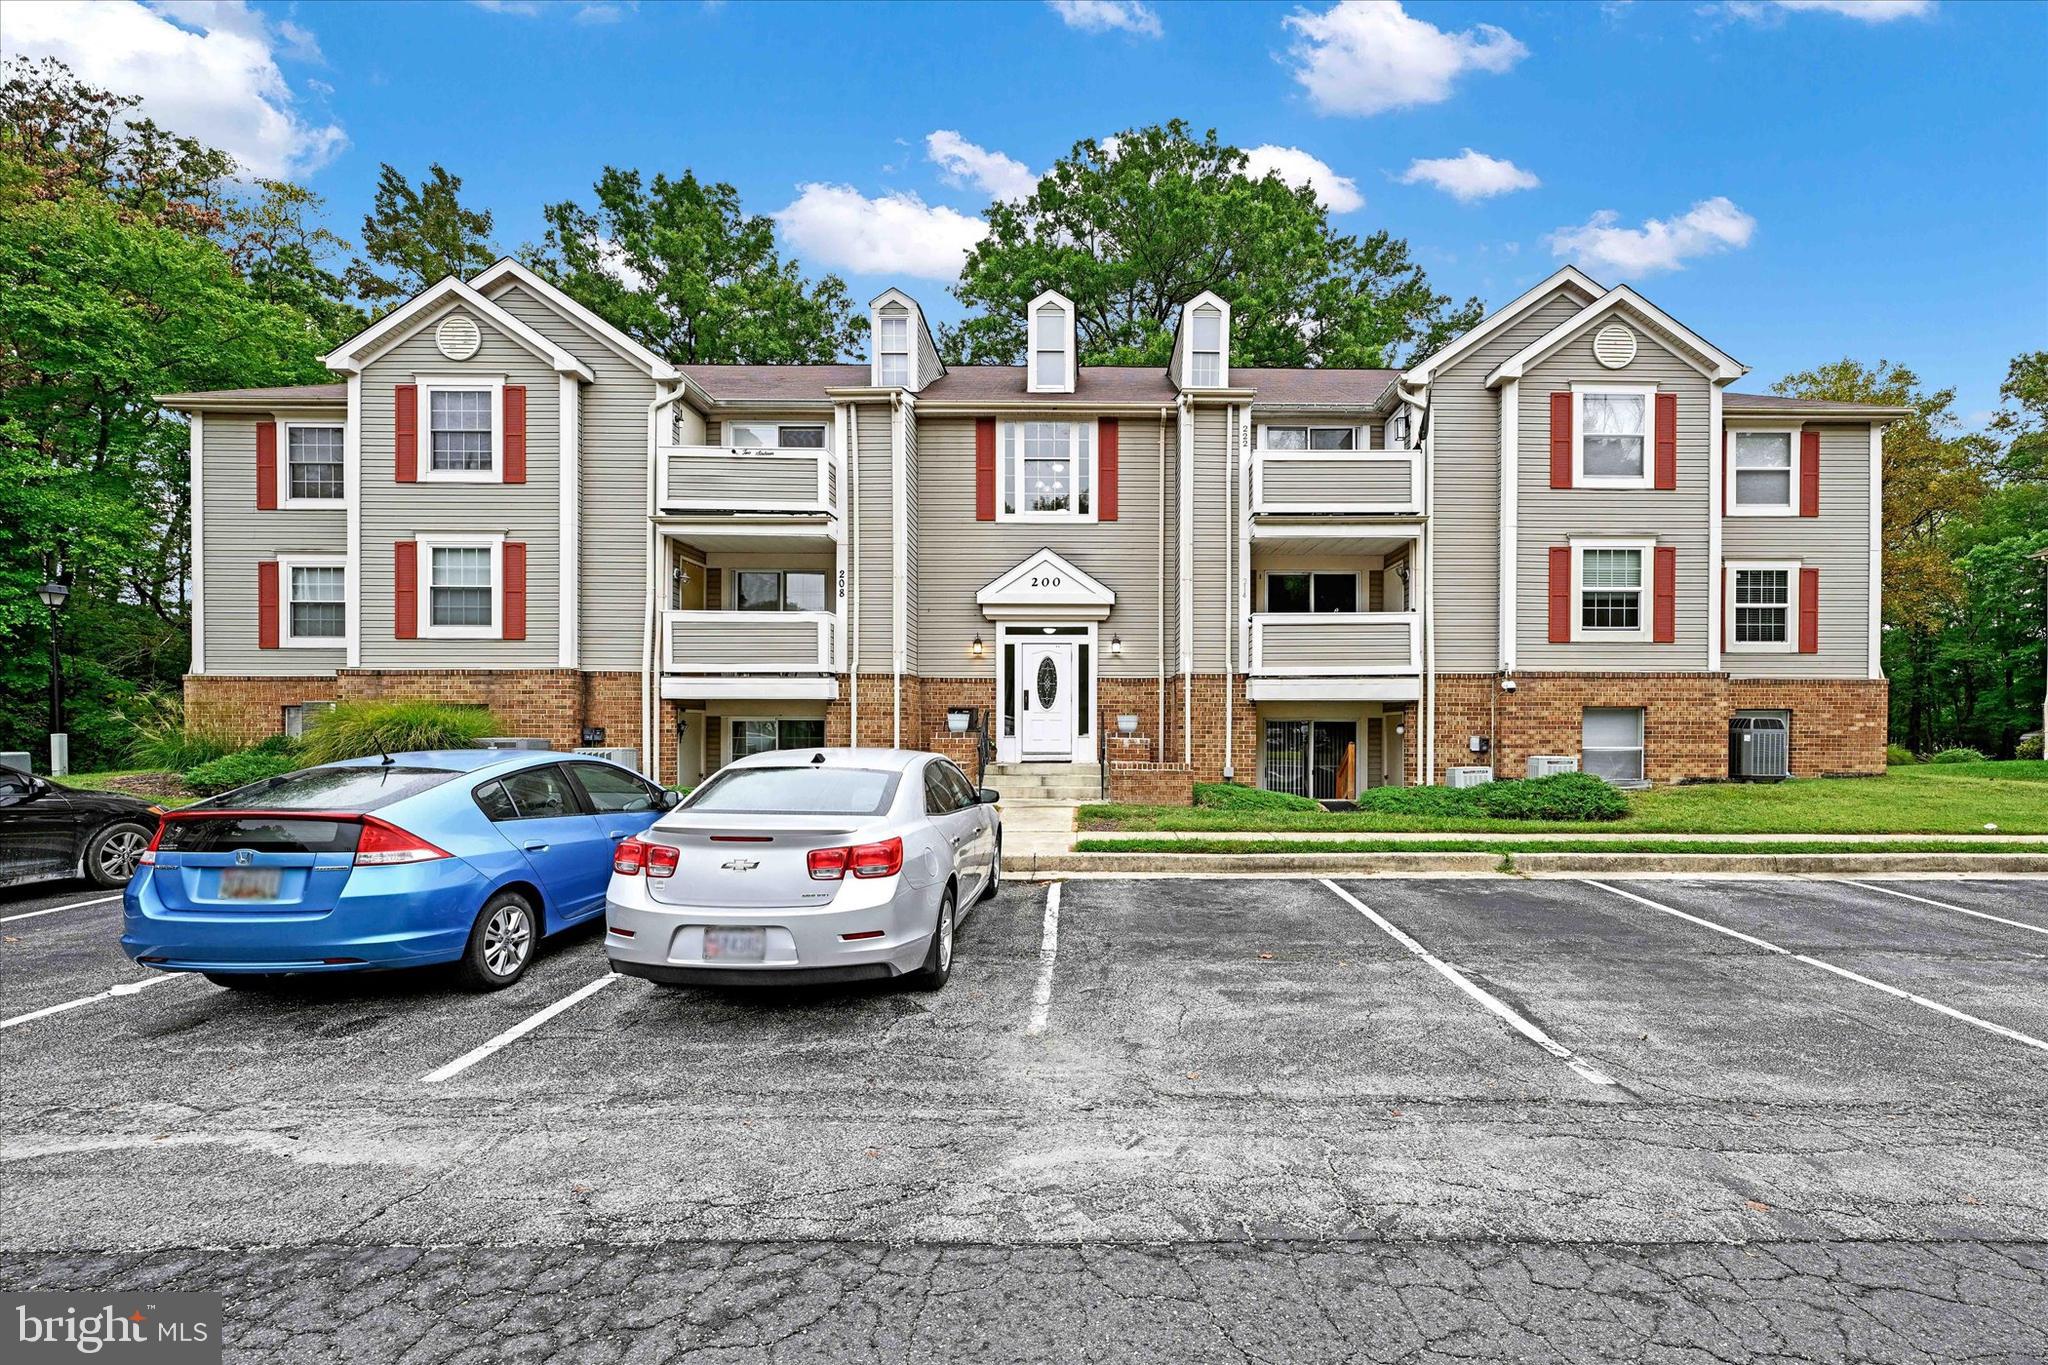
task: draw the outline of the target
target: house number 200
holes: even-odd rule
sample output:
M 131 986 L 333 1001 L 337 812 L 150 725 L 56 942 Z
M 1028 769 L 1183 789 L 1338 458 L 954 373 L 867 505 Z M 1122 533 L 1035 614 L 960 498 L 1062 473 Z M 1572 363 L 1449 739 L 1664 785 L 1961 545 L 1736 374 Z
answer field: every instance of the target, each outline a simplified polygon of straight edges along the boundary
M 1059 576 L 1033 576 L 1030 580 L 1030 586 L 1034 588 L 1056 588 L 1062 585 L 1063 579 Z

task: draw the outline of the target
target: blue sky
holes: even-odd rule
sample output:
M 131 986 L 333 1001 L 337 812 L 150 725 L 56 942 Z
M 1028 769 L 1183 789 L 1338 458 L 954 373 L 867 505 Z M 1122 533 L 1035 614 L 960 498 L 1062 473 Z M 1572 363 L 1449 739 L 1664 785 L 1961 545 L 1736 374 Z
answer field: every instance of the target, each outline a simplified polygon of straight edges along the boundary
M 937 6 L 700 3 L 132 4 L 10 6 L 0 29 L 7 50 L 64 54 L 99 83 L 139 91 L 158 115 L 327 194 L 335 227 L 352 238 L 382 160 L 416 176 L 433 159 L 464 177 L 468 199 L 495 212 L 501 248 L 538 237 L 542 203 L 581 195 L 606 163 L 731 181 L 750 211 L 778 214 L 786 245 L 815 273 L 835 269 L 863 301 L 889 282 L 906 286 L 939 319 L 958 315 L 943 281 L 990 198 L 1083 138 L 1179 115 L 1300 175 L 1307 166 L 1343 230 L 1405 236 L 1439 289 L 1499 304 L 1569 259 L 1608 283 L 1624 279 L 1753 368 L 1744 389 L 1842 355 L 1909 362 L 1932 384 L 1956 386 L 1966 419 L 1988 414 L 2010 357 L 2048 344 L 2048 125 L 2039 86 L 2048 65 L 2048 5 L 1899 0 L 1886 16 L 1843 0 L 1367 5 L 1010 4 Z

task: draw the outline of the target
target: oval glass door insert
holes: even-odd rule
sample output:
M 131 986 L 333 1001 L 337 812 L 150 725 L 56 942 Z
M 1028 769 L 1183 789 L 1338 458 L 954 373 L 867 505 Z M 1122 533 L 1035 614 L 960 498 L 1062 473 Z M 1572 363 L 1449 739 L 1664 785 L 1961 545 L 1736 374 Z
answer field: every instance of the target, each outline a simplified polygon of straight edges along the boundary
M 1041 709 L 1048 709 L 1052 707 L 1056 698 L 1058 681 L 1058 670 L 1051 656 L 1041 657 L 1036 678 L 1036 692 Z

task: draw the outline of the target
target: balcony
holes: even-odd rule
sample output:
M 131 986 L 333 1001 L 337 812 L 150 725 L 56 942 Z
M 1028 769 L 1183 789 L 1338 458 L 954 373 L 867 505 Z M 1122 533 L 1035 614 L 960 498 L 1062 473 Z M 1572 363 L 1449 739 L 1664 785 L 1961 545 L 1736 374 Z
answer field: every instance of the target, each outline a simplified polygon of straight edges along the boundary
M 835 645 L 836 616 L 830 613 L 703 610 L 663 611 L 661 625 L 663 679 L 661 690 L 663 697 L 837 698 Z
M 1418 698 L 1422 651 L 1420 615 L 1407 612 L 1260 613 L 1252 615 L 1249 692 L 1251 700 L 1413 700 Z
M 1255 515 L 1417 515 L 1421 513 L 1420 452 L 1411 450 L 1258 450 L 1253 453 L 1253 511 Z
M 657 448 L 657 509 L 663 513 L 774 513 L 834 516 L 838 513 L 837 463 L 829 450 L 670 445 Z

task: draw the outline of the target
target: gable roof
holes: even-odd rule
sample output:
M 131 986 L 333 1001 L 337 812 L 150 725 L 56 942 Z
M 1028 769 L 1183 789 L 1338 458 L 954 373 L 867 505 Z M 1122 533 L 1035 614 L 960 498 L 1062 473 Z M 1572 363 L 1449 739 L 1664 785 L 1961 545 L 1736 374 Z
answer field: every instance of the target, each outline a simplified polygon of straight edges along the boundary
M 534 294 L 555 311 L 647 370 L 654 379 L 668 381 L 679 377 L 675 367 L 521 263 L 511 258 L 502 258 L 470 280 L 472 287 L 489 298 L 516 283 Z
M 1728 383 L 1747 373 L 1748 369 L 1625 285 L 1620 284 L 1500 363 L 1486 378 L 1488 388 L 1518 377 L 1594 322 L 1624 307 L 1705 362 L 1701 367 L 1714 382 Z
M 869 305 L 871 313 L 882 307 L 886 302 L 893 301 L 902 303 L 918 321 L 924 340 L 932 355 L 937 361 L 937 377 L 943 377 L 949 370 L 938 348 L 924 311 L 915 299 L 899 288 L 891 286 L 873 298 Z M 871 339 L 871 347 L 876 343 Z
M 1116 592 L 1048 547 L 1042 547 L 977 591 L 976 600 L 985 617 L 994 621 L 1019 615 L 1055 619 L 1105 619 L 1116 602 Z M 1059 584 L 1056 588 L 1028 587 L 1025 582 L 1030 575 Z
M 418 325 L 423 325 L 444 305 L 459 303 L 473 310 L 526 349 L 547 360 L 560 373 L 572 375 L 585 382 L 595 382 L 595 376 L 578 358 L 524 323 L 460 279 L 448 275 L 323 358 L 329 368 L 344 373 L 358 373 L 371 357 L 394 345 Z
M 1560 289 L 1570 288 L 1584 294 L 1588 301 L 1598 300 L 1606 289 L 1572 265 L 1560 269 L 1482 320 L 1436 353 L 1409 367 L 1403 373 L 1403 382 L 1411 386 L 1427 384 L 1434 375 L 1485 339 L 1523 314 L 1547 301 Z
M 183 411 L 211 410 L 263 412 L 282 407 L 338 405 L 347 402 L 347 383 L 338 382 L 309 385 L 263 387 L 176 393 L 159 395 L 155 401 L 167 408 Z

